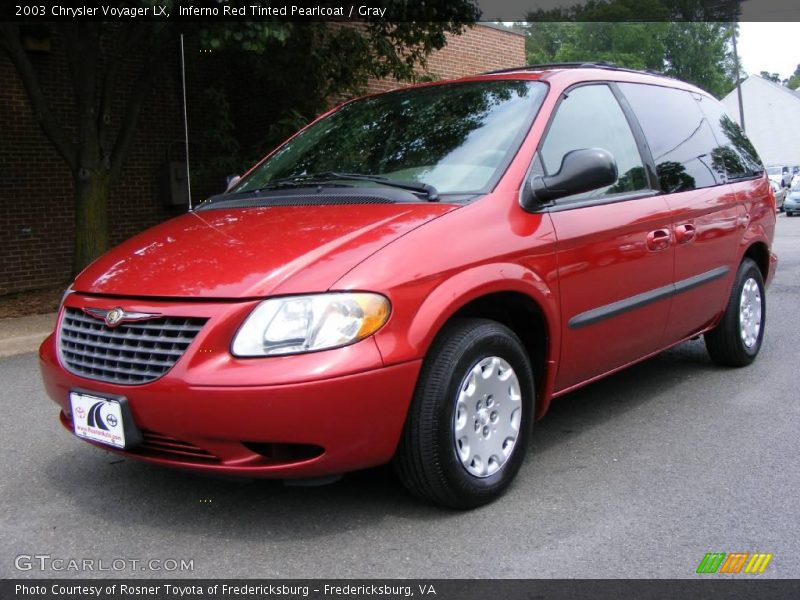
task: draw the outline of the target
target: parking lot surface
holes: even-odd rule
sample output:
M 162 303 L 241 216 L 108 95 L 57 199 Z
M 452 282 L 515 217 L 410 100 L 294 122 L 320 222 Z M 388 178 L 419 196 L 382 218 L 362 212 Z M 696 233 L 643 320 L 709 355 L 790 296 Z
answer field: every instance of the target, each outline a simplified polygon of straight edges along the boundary
M 59 426 L 56 407 L 44 394 L 34 353 L 0 360 L 0 443 L 2 447 L 0 486 L 0 577 L 166 576 L 199 577 L 495 577 L 550 578 L 691 577 L 706 552 L 769 552 L 775 555 L 762 577 L 800 577 L 800 432 L 800 347 L 800 219 L 779 216 L 775 248 L 782 262 L 767 296 L 767 326 L 764 347 L 754 365 L 737 371 L 715 367 L 708 359 L 701 340 L 690 342 L 555 401 L 549 415 L 537 425 L 528 458 L 511 490 L 499 502 L 470 512 L 455 512 L 421 504 L 407 494 L 387 467 L 353 474 L 330 486 L 311 488 L 286 487 L 277 481 L 235 482 L 201 477 L 125 460 L 76 440 Z M 27 555 L 47 555 L 54 559 L 93 560 L 110 568 L 113 560 L 192 560 L 192 572 L 132 569 L 98 572 L 39 570 L 36 560 L 27 571 Z

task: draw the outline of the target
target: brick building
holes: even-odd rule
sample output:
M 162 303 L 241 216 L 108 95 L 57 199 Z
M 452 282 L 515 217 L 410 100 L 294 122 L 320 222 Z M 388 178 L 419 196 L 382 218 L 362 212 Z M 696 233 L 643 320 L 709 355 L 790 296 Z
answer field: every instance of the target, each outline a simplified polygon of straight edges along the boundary
M 0 258 L 0 295 L 63 283 L 69 278 L 74 234 L 74 200 L 72 178 L 68 168 L 36 123 L 21 84 L 9 59 L 0 52 Z M 180 149 L 183 134 L 180 90 L 174 78 L 164 78 L 158 82 L 152 95 L 145 104 L 129 157 L 120 180 L 114 188 L 109 209 L 111 244 L 115 244 L 169 217 L 171 212 L 163 203 L 161 178 L 170 150 Z M 525 63 L 524 39 L 521 35 L 491 24 L 481 24 L 458 36 L 448 36 L 448 45 L 428 58 L 427 72 L 435 79 L 449 79 Z M 60 52 L 30 53 L 51 107 L 68 135 L 74 136 L 76 130 L 68 128 L 74 121 L 73 90 Z M 396 81 L 374 80 L 367 85 L 367 92 L 385 91 L 400 86 Z M 121 85 L 129 85 L 132 74 L 127 72 L 122 78 Z M 114 107 L 118 115 L 121 107 Z

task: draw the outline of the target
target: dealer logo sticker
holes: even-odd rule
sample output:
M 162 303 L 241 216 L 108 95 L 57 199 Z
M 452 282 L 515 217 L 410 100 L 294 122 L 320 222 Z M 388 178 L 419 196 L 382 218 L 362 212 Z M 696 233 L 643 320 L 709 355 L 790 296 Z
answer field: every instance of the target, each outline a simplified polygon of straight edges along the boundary
M 96 427 L 107 431 L 108 427 L 105 423 L 102 418 L 101 412 L 104 402 L 97 402 L 90 408 L 87 420 L 87 424 L 91 427 Z
M 745 552 L 737 552 L 733 553 L 706 553 L 697 568 L 695 573 L 702 574 L 737 574 L 741 573 L 748 574 L 759 574 L 763 573 L 773 557 L 773 553 Z

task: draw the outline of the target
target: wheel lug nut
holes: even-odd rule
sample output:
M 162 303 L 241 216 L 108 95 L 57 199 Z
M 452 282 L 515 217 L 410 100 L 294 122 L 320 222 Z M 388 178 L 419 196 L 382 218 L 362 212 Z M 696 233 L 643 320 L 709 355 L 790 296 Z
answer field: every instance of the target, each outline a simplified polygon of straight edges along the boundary
M 498 418 L 498 413 L 495 411 L 494 410 L 491 414 L 491 418 L 490 416 L 492 422 L 496 422 Z
M 488 426 L 484 426 L 483 431 L 484 436 L 487 437 L 488 437 L 490 431 Z

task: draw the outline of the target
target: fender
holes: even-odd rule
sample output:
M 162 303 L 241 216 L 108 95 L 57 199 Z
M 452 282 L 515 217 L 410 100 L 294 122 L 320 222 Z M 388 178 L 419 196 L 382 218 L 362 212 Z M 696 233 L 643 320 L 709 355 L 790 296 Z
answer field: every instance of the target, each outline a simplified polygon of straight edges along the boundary
M 762 224 L 758 223 L 753 224 L 751 223 L 743 234 L 739 245 L 740 255 L 743 256 L 747 249 L 755 243 L 758 242 L 762 242 L 769 248 L 769 244 L 765 229 Z
M 737 196 L 743 196 L 745 213 L 740 223 L 743 230 L 738 250 L 738 260 L 736 264 L 738 266 L 746 253 L 756 243 L 763 244 L 766 250 L 766 260 L 767 274 L 764 281 L 765 287 L 771 283 L 777 264 L 777 258 L 772 252 L 772 244 L 776 223 L 776 212 L 773 194 L 765 175 L 758 179 L 745 182 L 737 190 Z
M 751 223 L 748 226 L 741 239 L 738 250 L 738 260 L 736 264 L 740 264 L 748 250 L 755 244 L 763 244 L 767 251 L 768 268 L 767 275 L 764 282 L 765 287 L 768 287 L 774 276 L 778 260 L 776 255 L 771 252 L 771 246 L 768 233 L 761 222 Z
M 386 336 L 378 334 L 376 340 L 386 365 L 424 357 L 435 337 L 448 320 L 459 310 L 474 300 L 493 293 L 506 292 L 516 292 L 526 296 L 536 303 L 541 310 L 547 332 L 546 364 L 544 381 L 538 383 L 537 395 L 539 399 L 536 418 L 540 418 L 546 411 L 554 384 L 555 372 L 554 366 L 560 354 L 561 333 L 558 325 L 560 317 L 558 297 L 544 279 L 531 269 L 517 263 L 488 263 L 469 268 L 441 281 L 427 296 L 407 325 L 404 341 L 394 335 Z

